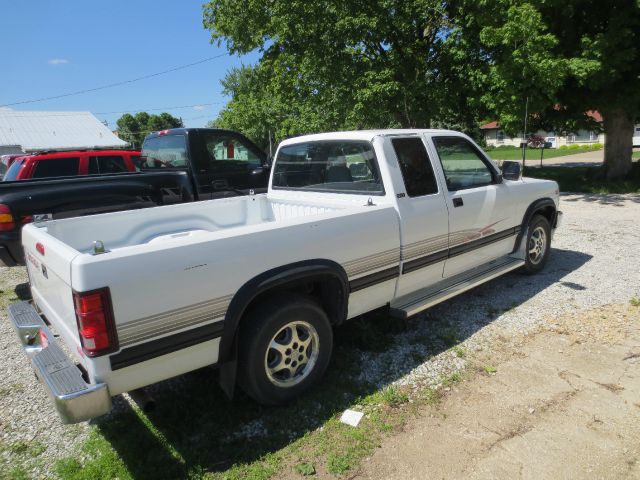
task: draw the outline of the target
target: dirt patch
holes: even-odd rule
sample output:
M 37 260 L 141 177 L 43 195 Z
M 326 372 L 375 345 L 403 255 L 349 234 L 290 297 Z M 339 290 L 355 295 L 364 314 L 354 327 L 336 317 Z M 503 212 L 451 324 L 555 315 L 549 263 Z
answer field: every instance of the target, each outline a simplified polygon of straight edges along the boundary
M 502 344 L 497 355 L 476 359 L 480 373 L 452 390 L 437 408 L 425 408 L 417 419 L 406 426 L 403 432 L 388 438 L 353 478 L 379 479 L 474 478 L 640 478 L 640 354 L 640 307 L 616 305 L 578 312 L 545 322 L 539 331 Z M 481 365 L 492 364 L 491 375 Z

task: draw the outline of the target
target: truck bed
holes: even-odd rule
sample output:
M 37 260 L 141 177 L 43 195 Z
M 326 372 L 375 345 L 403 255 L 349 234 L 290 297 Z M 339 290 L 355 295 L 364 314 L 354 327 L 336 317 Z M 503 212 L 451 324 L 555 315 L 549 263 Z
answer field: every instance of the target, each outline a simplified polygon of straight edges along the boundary
M 315 259 L 329 260 L 343 266 L 350 280 L 376 269 L 399 264 L 399 239 L 398 218 L 393 206 L 334 203 L 254 195 L 59 220 L 25 227 L 23 237 L 34 300 L 74 352 L 79 343 L 71 290 L 85 292 L 109 286 L 120 350 L 188 330 L 222 322 L 233 297 L 248 279 L 274 268 Z M 106 356 L 87 363 L 80 357 L 91 377 L 108 383 L 111 394 L 130 390 L 167 373 L 138 365 L 139 376 L 114 368 Z M 195 363 L 183 363 L 176 375 L 217 361 L 217 347 L 204 343 Z M 94 243 L 99 239 L 107 253 L 94 255 Z M 392 289 L 392 281 L 377 288 Z
M 144 245 L 173 244 L 193 239 L 212 240 L 235 229 L 304 217 L 343 211 L 344 207 L 269 199 L 265 194 L 247 197 L 241 197 L 178 205 L 140 212 L 132 211 L 80 218 L 72 221 L 51 222 L 47 223 L 47 233 L 75 250 L 80 254 L 92 254 L 94 250 L 94 242 L 99 240 L 110 253 Z

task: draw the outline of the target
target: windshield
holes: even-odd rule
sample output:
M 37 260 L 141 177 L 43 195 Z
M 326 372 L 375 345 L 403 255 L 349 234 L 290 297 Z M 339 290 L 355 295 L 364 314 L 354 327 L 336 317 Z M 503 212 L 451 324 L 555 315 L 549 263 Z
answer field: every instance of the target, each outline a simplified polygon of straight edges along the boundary
M 148 138 L 144 141 L 141 154 L 140 168 L 147 169 L 173 167 L 180 168 L 187 167 L 187 160 L 186 139 L 184 135 L 167 135 Z
M 15 181 L 24 162 L 24 159 L 16 159 L 11 165 L 4 176 L 3 181 Z
M 272 187 L 276 189 L 290 189 L 341 193 L 370 194 L 379 195 L 384 193 L 374 152 L 370 143 L 363 141 L 317 141 L 297 144 L 283 147 L 279 150 L 275 163 Z

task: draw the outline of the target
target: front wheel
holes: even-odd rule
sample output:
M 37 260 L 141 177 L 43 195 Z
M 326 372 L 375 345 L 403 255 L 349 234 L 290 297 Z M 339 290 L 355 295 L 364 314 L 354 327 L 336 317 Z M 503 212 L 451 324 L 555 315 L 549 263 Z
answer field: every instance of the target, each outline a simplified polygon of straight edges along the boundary
M 239 384 L 247 394 L 260 403 L 270 405 L 277 405 L 287 403 L 316 384 L 325 372 L 331 356 L 333 339 L 332 328 L 326 313 L 314 300 L 301 295 L 290 294 L 278 296 L 253 308 L 243 322 L 239 340 Z
M 549 222 L 543 215 L 534 215 L 529 225 L 526 240 L 525 262 L 524 269 L 525 272 L 531 274 L 537 273 L 543 269 L 548 259 L 550 249 L 551 235 L 551 231 Z

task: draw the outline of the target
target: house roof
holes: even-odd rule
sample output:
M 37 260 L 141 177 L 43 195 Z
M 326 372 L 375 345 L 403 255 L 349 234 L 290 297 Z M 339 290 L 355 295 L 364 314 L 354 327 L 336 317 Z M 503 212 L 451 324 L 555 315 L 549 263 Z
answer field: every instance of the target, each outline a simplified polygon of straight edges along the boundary
M 497 121 L 493 121 L 480 126 L 481 131 L 482 130 L 491 129 L 495 129 L 499 128 L 499 124 Z
M 20 145 L 25 152 L 49 149 L 62 149 L 124 147 L 128 144 L 116 136 L 90 112 L 19 111 L 0 109 L 0 146 L 7 145 Z
M 599 111 L 588 111 L 587 110 L 586 115 L 591 118 L 595 121 L 599 123 L 603 122 L 603 118 Z
M 602 115 L 597 111 L 591 110 L 584 113 L 596 122 L 601 123 L 603 119 Z M 500 128 L 498 121 L 493 121 L 482 125 L 479 127 L 481 130 L 496 129 Z

